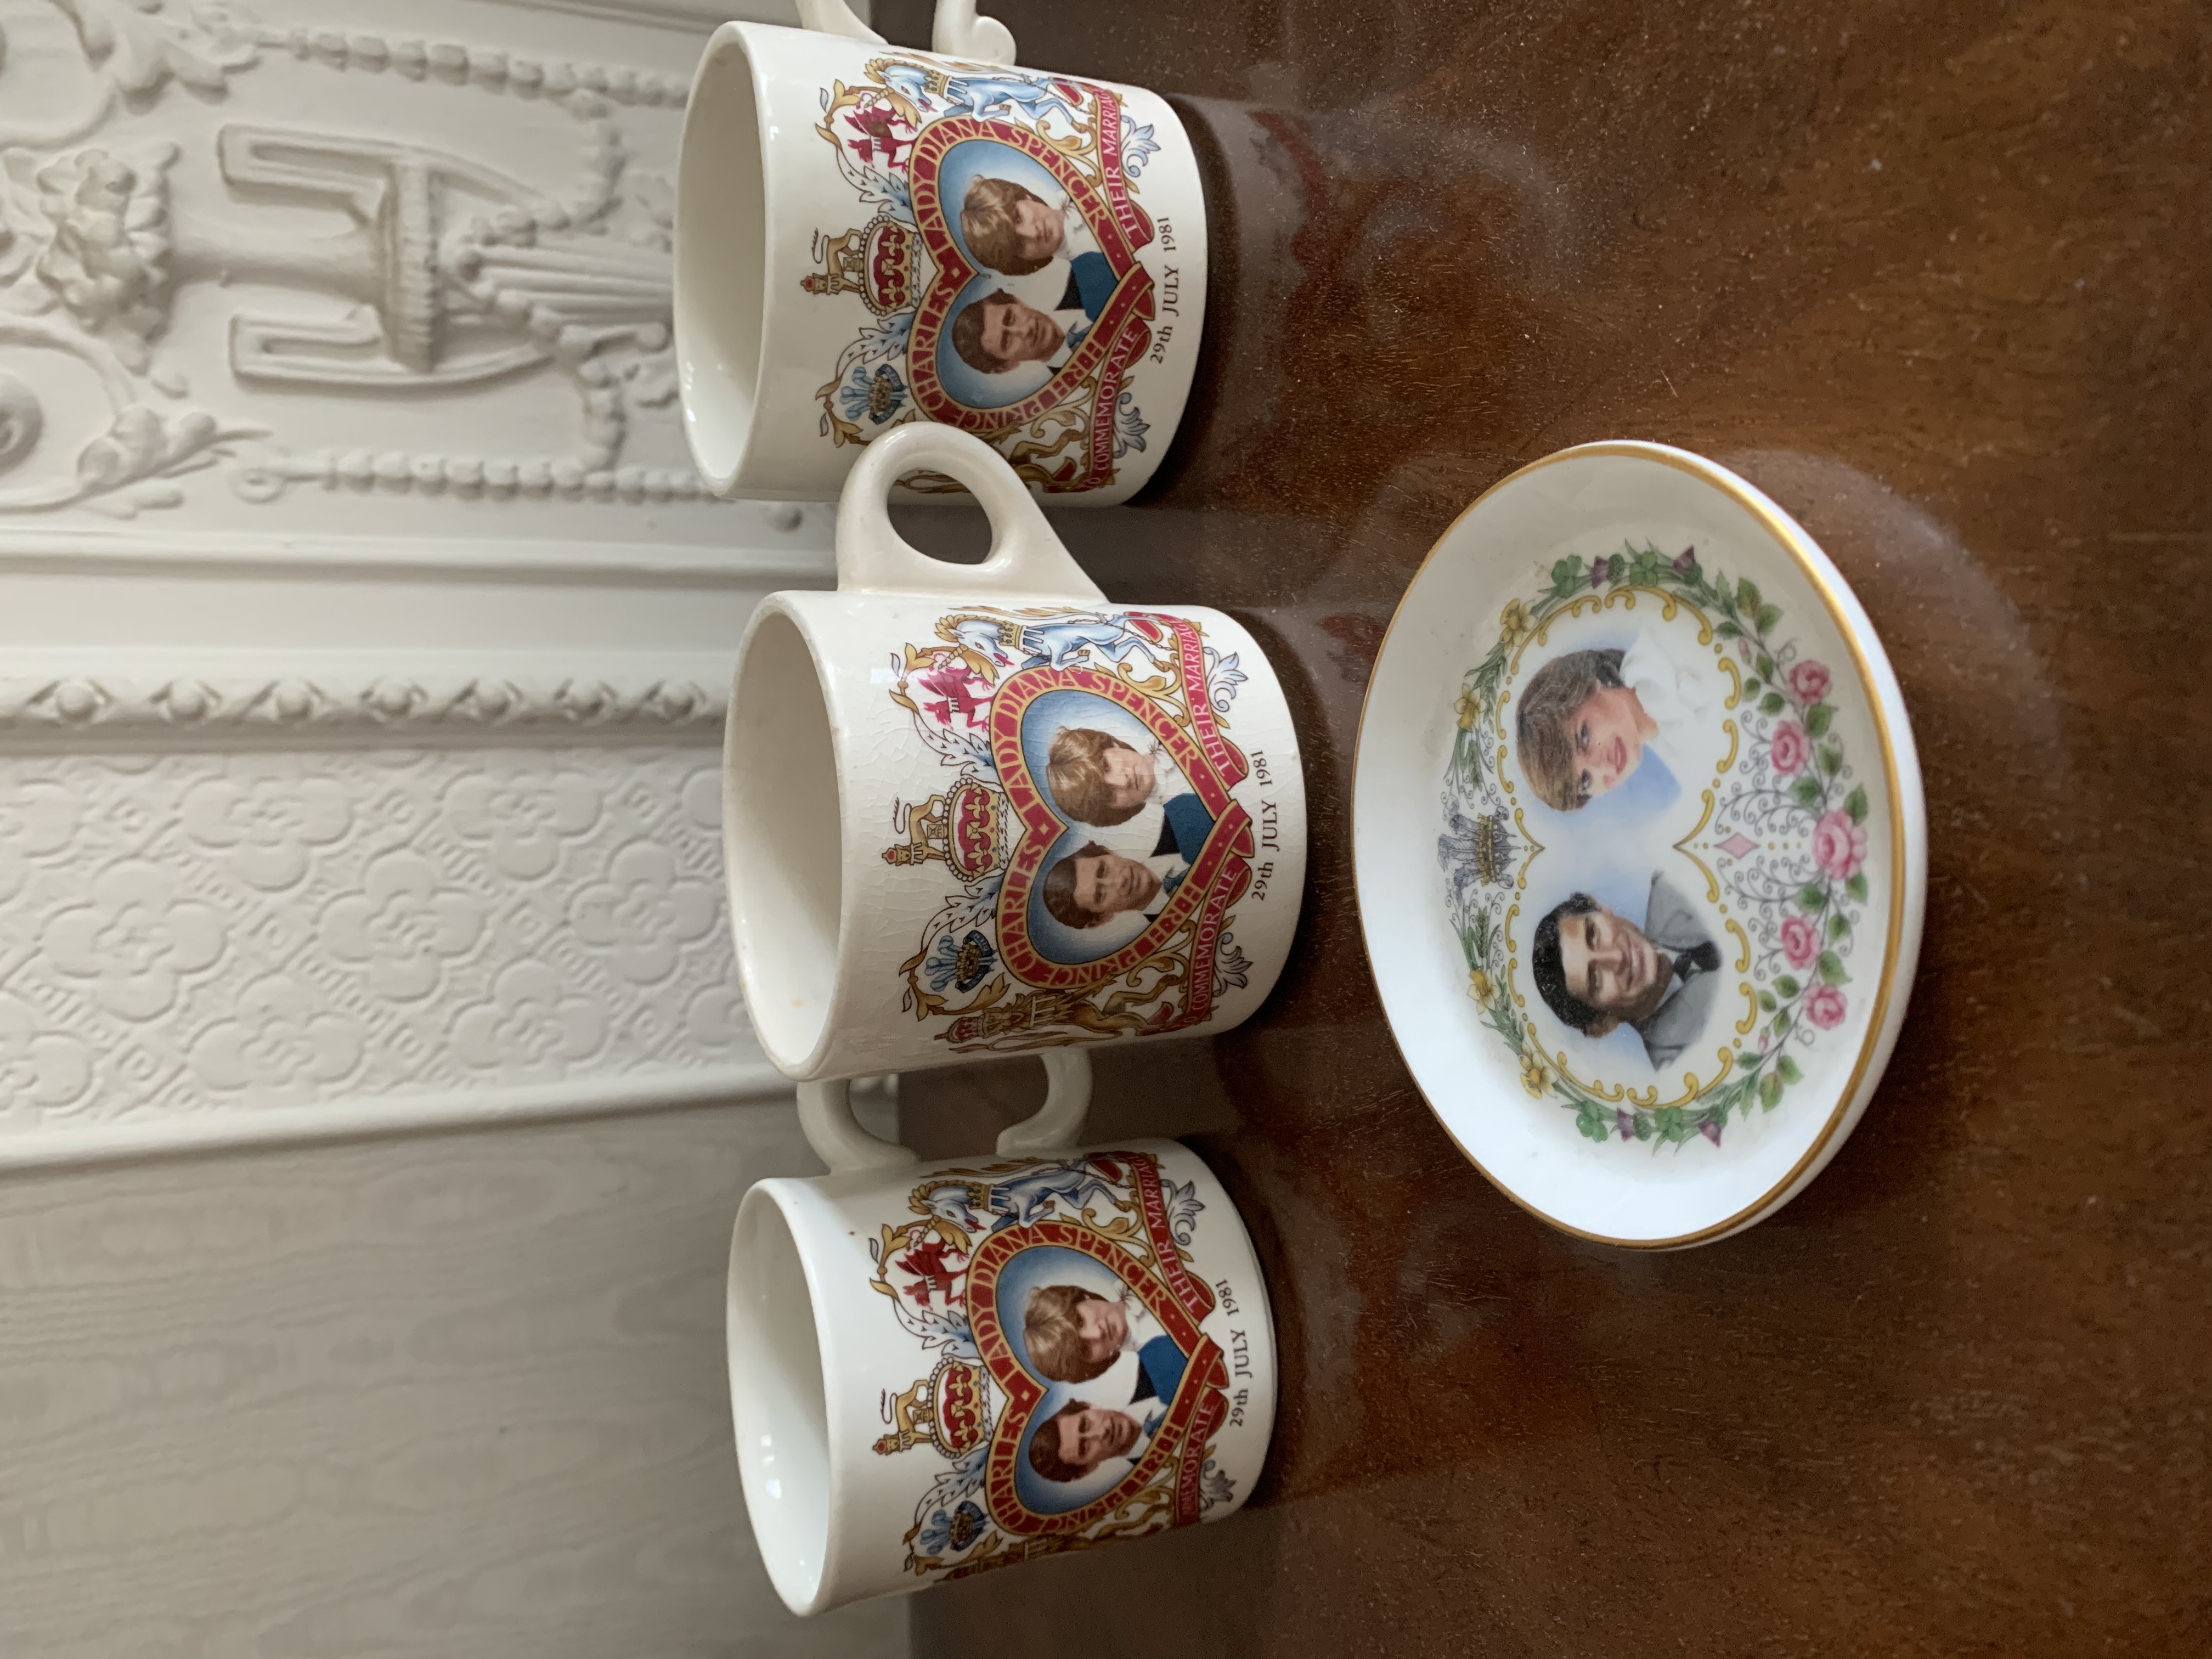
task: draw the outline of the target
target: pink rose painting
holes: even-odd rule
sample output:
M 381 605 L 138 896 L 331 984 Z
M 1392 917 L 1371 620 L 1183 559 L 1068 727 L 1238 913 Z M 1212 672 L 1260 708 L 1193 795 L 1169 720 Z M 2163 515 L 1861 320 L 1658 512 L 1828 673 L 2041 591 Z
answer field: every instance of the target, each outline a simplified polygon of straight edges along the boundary
M 1868 853 L 1868 839 L 1865 829 L 1844 808 L 1837 808 L 1822 816 L 1814 826 L 1812 840 L 1812 853 L 1818 867 L 1832 879 L 1846 879 L 1859 871 Z
M 1824 983 L 1814 987 L 1806 995 L 1803 1004 L 1804 1016 L 1820 1030 L 1832 1030 L 1839 1025 L 1847 1015 L 1847 1000 L 1839 988 Z
M 1832 684 L 1830 673 L 1823 664 L 1808 659 L 1796 663 L 1788 672 L 1788 679 L 1791 690 L 1801 702 L 1808 705 L 1818 703 L 1825 697 Z
M 1811 920 L 1802 915 L 1792 915 L 1784 919 L 1781 926 L 1781 943 L 1785 957 L 1793 968 L 1802 969 L 1813 963 L 1819 952 L 1819 930 Z
M 1771 763 L 1776 771 L 1785 775 L 1793 775 L 1803 769 L 1809 757 L 1810 742 L 1803 727 L 1795 722 L 1785 721 L 1777 726 L 1771 739 Z

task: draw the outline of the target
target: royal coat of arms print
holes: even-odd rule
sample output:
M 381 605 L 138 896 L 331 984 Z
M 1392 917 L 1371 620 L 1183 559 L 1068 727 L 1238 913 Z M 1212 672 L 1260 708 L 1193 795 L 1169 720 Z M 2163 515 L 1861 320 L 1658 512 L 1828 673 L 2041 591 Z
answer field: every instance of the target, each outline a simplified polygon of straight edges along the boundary
M 950 778 L 925 794 L 890 800 L 883 860 L 939 886 L 942 896 L 899 968 L 902 1009 L 953 1052 L 1030 1050 L 1069 1043 L 1162 1035 L 1240 1020 L 1265 994 L 1287 950 L 1302 873 L 1302 800 L 1294 740 L 1256 647 L 1212 613 L 971 608 L 938 614 L 929 637 L 903 645 L 884 675 L 887 696 Z M 1240 747 L 1231 721 L 1250 666 L 1269 682 L 1248 724 L 1262 740 Z
M 1013 1161 L 934 1171 L 912 1189 L 905 1217 L 884 1224 L 867 1244 L 885 1315 L 916 1341 L 921 1376 L 884 1389 L 878 1456 L 936 1462 L 904 1535 L 907 1570 L 921 1579 L 956 1578 L 1044 1555 L 1196 1522 L 1240 1505 L 1264 1455 L 1273 1417 L 1273 1340 L 1261 1285 L 1235 1217 L 1199 1162 L 1182 1148 L 1160 1143 L 1156 1150 L 1100 1151 L 1044 1163 Z
M 1203 301 L 1201 264 L 1180 251 L 1176 216 L 1203 217 L 1185 146 L 1166 108 L 1144 93 L 1009 68 L 886 55 L 870 60 L 858 82 L 836 79 L 823 91 L 817 131 L 854 194 L 849 219 L 821 226 L 813 236 L 811 270 L 796 281 L 822 305 L 849 311 L 852 329 L 817 392 L 821 435 L 833 446 L 864 444 L 904 421 L 927 420 L 953 425 L 992 442 L 1030 485 L 1048 495 L 1125 494 L 1149 473 L 1177 418 L 1189 384 Z M 1146 206 L 1148 162 L 1176 171 L 1158 216 Z M 925 476 L 908 486 L 930 493 L 957 489 L 950 479 Z M 1203 226 L 1186 223 L 1183 231 L 1201 258 Z

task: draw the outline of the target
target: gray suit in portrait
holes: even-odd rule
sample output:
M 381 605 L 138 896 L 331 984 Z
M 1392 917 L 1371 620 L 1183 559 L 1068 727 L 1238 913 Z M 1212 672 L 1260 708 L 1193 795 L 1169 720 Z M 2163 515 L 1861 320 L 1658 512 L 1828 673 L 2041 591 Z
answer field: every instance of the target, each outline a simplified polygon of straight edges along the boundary
M 1654 874 L 1643 930 L 1651 943 L 1670 957 L 1683 963 L 1701 956 L 1714 962 L 1711 969 L 1690 971 L 1649 1018 L 1634 1025 L 1655 1070 L 1669 1066 L 1703 1033 L 1722 982 L 1717 944 L 1692 905 L 1662 877 Z

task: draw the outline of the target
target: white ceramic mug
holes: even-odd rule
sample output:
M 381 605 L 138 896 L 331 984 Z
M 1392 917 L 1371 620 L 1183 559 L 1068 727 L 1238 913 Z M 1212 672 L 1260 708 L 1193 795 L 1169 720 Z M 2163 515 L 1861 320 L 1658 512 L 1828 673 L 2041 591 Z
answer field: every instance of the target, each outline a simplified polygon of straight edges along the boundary
M 730 22 L 714 33 L 696 72 L 686 118 L 678 175 L 674 289 L 675 337 L 687 433 L 697 466 L 720 495 L 828 500 L 866 445 L 913 422 L 942 422 L 987 439 L 1036 490 L 1057 501 L 1109 504 L 1127 500 L 1155 470 L 1182 415 L 1195 365 L 1205 299 L 1206 215 L 1192 145 L 1164 100 L 1142 89 L 1012 69 L 1012 38 L 966 0 L 941 0 L 933 54 L 889 47 L 836 0 L 805 0 L 806 30 Z M 907 486 L 924 500 L 951 493 L 953 483 L 933 476 Z
M 793 1079 L 844 1078 L 957 1062 L 979 1054 L 1221 1030 L 1248 1018 L 1269 991 L 1290 950 L 1304 875 L 1305 817 L 1299 747 L 1280 685 L 1253 637 L 1224 613 L 1194 607 L 1110 605 L 1074 562 L 1002 459 L 953 428 L 922 422 L 878 439 L 850 476 L 838 511 L 836 591 L 776 592 L 760 604 L 742 641 L 726 732 L 723 837 L 737 957 L 749 1010 L 766 1055 Z M 973 566 L 929 559 L 900 538 L 885 513 L 891 483 L 914 467 L 957 476 L 984 505 L 994 532 L 990 557 Z
M 921 1164 L 910 1151 L 869 1137 L 852 1121 L 842 1085 L 801 1085 L 801 1120 L 831 1175 L 759 1182 L 740 1206 L 729 1260 L 727 1336 L 735 1435 L 745 1498 L 769 1575 L 787 1604 L 799 1614 L 1231 1514 L 1249 1496 L 1272 1437 L 1277 1369 L 1267 1291 L 1248 1234 L 1227 1194 L 1198 1157 L 1172 1140 L 1075 1152 L 1086 1092 L 1060 1057 L 1045 1112 L 1001 1136 L 999 1158 Z

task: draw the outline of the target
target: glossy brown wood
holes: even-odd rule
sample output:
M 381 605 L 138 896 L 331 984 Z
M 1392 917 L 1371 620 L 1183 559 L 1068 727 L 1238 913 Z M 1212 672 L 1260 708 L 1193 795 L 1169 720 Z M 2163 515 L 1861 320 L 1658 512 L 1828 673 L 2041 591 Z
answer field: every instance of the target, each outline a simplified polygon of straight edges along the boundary
M 1285 1374 L 1275 1453 L 1253 1508 L 1227 1523 L 933 1590 L 915 1602 L 919 1652 L 969 1655 L 1019 1638 L 1091 1655 L 2199 1653 L 2212 1650 L 2207 1077 L 2208 701 L 2198 679 L 2212 642 L 2209 16 L 2200 3 L 1416 4 L 1397 0 L 1080 7 L 999 0 L 1028 62 L 1179 93 L 1208 153 L 1214 267 L 1205 378 L 1164 476 L 1137 507 L 1056 516 L 1077 553 L 1116 599 L 1218 604 L 1255 629 L 1290 685 L 1306 739 L 1314 871 L 1293 964 L 1261 1017 L 1218 1042 L 1112 1055 L 1102 1078 L 1098 1133 L 1186 1133 L 1244 1206 L 1271 1274 Z M 1520 463 L 1571 443 L 1618 435 L 1681 443 L 1741 470 L 1802 518 L 1846 573 L 1883 635 L 1909 699 L 1925 774 L 1933 852 L 1925 948 L 1903 1041 L 1863 1126 L 1808 1194 L 1743 1238 L 1663 1258 L 1578 1243 L 1519 1212 L 1457 1157 L 1398 1062 L 1362 956 L 1346 836 L 1349 769 L 1367 666 L 1398 596 L 1433 538 L 1474 495 Z M 908 1079 L 909 1118 L 927 1139 L 969 1151 L 1036 1081 L 1004 1069 Z M 949 546 L 974 530 L 950 514 L 908 515 L 909 533 Z M 882 0 L 899 38 L 923 36 L 904 0 Z

